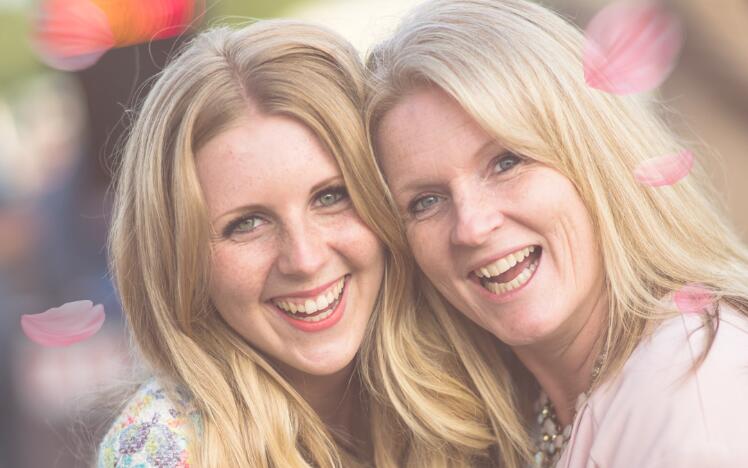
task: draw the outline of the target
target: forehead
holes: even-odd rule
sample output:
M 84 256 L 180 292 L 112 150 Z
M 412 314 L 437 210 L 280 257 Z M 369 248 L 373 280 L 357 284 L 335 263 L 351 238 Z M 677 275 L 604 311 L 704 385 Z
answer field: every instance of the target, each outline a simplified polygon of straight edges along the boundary
M 461 165 L 481 148 L 493 139 L 453 98 L 439 88 L 433 87 L 425 87 L 418 89 L 402 98 L 382 119 L 376 135 L 378 155 L 388 179 L 399 179 L 418 175 L 429 169 L 437 169 L 446 165 Z
M 337 164 L 314 133 L 296 120 L 285 116 L 252 114 L 235 121 L 233 125 L 207 142 L 196 154 L 197 173 L 207 202 L 211 210 L 232 209 L 236 198 L 258 198 L 309 183 L 313 185 L 322 177 L 327 177 L 338 172 Z M 242 200 L 242 202 L 261 202 L 261 200 Z

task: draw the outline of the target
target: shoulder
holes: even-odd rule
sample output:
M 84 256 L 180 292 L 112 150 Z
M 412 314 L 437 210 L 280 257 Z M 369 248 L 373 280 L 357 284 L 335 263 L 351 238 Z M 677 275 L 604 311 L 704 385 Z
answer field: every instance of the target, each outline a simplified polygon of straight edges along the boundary
M 642 458 L 637 466 L 658 466 L 651 463 L 684 463 L 699 460 L 728 460 L 748 464 L 748 454 L 743 439 L 748 413 L 745 397 L 748 392 L 748 318 L 726 305 L 720 305 L 720 316 L 714 340 L 701 366 L 695 366 L 707 347 L 709 334 L 699 315 L 683 314 L 663 322 L 652 335 L 642 341 L 619 374 L 593 394 L 589 402 L 590 415 L 599 437 L 594 447 L 600 460 L 615 460 L 615 454 L 635 450 Z M 604 466 L 619 466 L 609 463 Z
M 186 407 L 187 398 L 181 394 L 179 404 L 175 405 L 169 398 L 165 390 L 155 379 L 151 379 L 141 386 L 128 402 L 124 409 L 117 417 L 104 437 L 99 447 L 97 464 L 98 468 L 162 467 L 185 468 L 191 466 L 189 447 L 189 440 L 191 436 L 190 425 L 198 424 L 196 413 L 187 414 L 177 409 Z
M 702 315 L 686 313 L 674 317 L 661 323 L 652 334 L 641 342 L 624 367 L 621 373 L 621 384 L 630 382 L 653 390 L 661 386 L 673 391 L 682 386 L 695 385 L 702 389 L 716 385 L 721 387 L 730 381 L 743 382 L 748 365 L 748 317 L 725 304 L 719 305 L 719 316 L 713 341 L 710 346 L 710 325 L 705 325 Z M 701 365 L 696 364 L 703 358 Z

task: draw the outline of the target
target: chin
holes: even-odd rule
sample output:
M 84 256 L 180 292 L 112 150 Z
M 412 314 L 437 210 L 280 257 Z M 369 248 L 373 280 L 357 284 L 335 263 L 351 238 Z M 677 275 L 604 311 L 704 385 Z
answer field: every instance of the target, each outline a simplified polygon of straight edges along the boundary
M 554 334 L 560 325 L 554 320 L 549 320 L 549 317 L 544 317 L 542 313 L 537 315 L 525 312 L 519 312 L 515 319 L 510 319 L 509 323 L 497 324 L 489 330 L 502 342 L 511 347 L 525 346 L 540 343 Z
M 325 352 L 322 356 L 307 355 L 304 359 L 293 363 L 295 368 L 300 371 L 310 375 L 319 376 L 333 375 L 347 368 L 354 360 L 356 353 L 347 351 L 334 351 L 330 350 Z

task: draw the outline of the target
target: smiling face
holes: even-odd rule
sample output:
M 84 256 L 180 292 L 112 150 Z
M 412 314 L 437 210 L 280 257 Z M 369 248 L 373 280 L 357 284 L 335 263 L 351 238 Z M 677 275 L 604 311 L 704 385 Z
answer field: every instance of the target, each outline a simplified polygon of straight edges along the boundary
M 477 124 L 452 98 L 437 88 L 423 87 L 406 96 L 382 118 L 376 138 L 382 168 L 400 210 L 404 215 L 410 246 L 421 269 L 442 294 L 462 313 L 510 346 L 530 345 L 558 338 L 572 338 L 589 316 L 603 289 L 602 262 L 589 214 L 571 181 L 554 169 L 523 156 L 510 153 Z
M 225 321 L 253 346 L 286 371 L 315 375 L 327 375 L 340 371 L 351 363 L 359 348 L 376 300 L 383 274 L 384 260 L 382 248 L 377 238 L 358 217 L 348 197 L 340 171 L 334 160 L 311 131 L 291 118 L 248 112 L 246 117 L 208 142 L 197 154 L 197 170 L 214 233 L 210 294 L 211 300 Z

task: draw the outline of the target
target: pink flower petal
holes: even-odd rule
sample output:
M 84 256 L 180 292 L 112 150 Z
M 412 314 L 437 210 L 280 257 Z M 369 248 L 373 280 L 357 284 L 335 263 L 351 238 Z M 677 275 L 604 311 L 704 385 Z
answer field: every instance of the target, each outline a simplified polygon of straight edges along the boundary
M 189 25 L 192 19 L 193 13 L 195 9 L 194 1 L 189 1 L 181 0 L 175 1 L 173 0 L 165 3 L 164 7 L 165 11 L 159 24 L 160 30 L 155 31 L 154 39 L 161 39 L 181 34 Z
M 621 95 L 647 91 L 659 86 L 667 77 L 674 67 L 677 56 L 683 41 L 682 29 L 679 19 L 656 3 L 649 1 L 620 0 L 601 10 L 591 21 L 586 29 L 586 37 L 583 54 L 583 60 L 585 80 L 589 86 L 610 93 Z
M 109 49 L 162 39 L 183 33 L 191 23 L 194 17 L 203 11 L 204 0 L 42 0 L 34 35 L 34 42 L 41 60 L 52 67 L 64 70 L 79 70 L 91 66 Z
M 679 290 L 674 295 L 674 301 L 678 309 L 684 313 L 700 313 L 707 312 L 710 306 L 714 303 L 715 299 L 713 293 L 703 285 L 696 283 L 689 283 Z
M 653 158 L 640 163 L 634 170 L 634 176 L 637 181 L 645 185 L 656 187 L 674 184 L 684 177 L 689 174 L 693 166 L 693 155 L 689 150 L 685 150 L 680 153 Z
M 69 56 L 56 56 L 51 54 L 45 55 L 40 53 L 41 60 L 47 65 L 58 70 L 65 71 L 76 71 L 88 68 L 94 65 L 107 50 L 103 50 L 101 51 L 88 54 Z
M 34 41 L 38 53 L 43 62 L 55 68 L 66 70 L 79 70 L 90 66 L 98 60 L 104 53 L 115 45 L 115 40 L 106 15 L 103 11 L 89 0 L 47 0 L 41 6 L 34 34 Z
M 53 308 L 39 314 L 21 316 L 21 326 L 26 336 L 31 340 L 43 346 L 52 347 L 67 346 L 84 340 L 96 334 L 104 323 L 105 317 L 104 309 L 101 304 L 94 306 L 92 302 L 87 300 L 65 303 L 57 308 Z
M 173 36 L 180 34 L 185 31 L 190 24 L 194 15 L 199 9 L 197 4 L 203 2 L 199 0 L 122 0 L 115 2 L 108 0 L 91 0 L 103 10 L 108 18 L 118 47 L 141 43 Z

